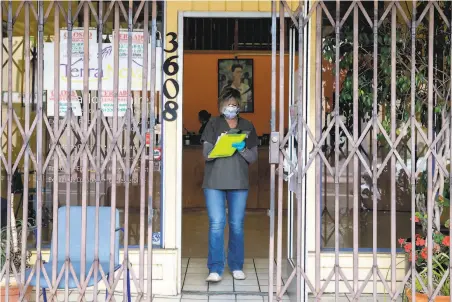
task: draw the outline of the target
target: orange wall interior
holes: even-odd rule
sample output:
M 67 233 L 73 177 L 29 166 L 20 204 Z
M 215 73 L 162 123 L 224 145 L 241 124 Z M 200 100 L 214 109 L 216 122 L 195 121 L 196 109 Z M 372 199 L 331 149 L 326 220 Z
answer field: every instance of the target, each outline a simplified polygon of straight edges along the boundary
M 185 128 L 192 132 L 198 132 L 200 125 L 198 119 L 198 111 L 205 109 L 214 116 L 218 115 L 217 103 L 218 95 L 218 59 L 233 59 L 236 57 L 240 59 L 253 59 L 254 97 L 254 113 L 242 113 L 241 116 L 251 121 L 254 125 L 258 134 L 270 133 L 271 93 L 271 53 L 256 54 L 252 55 L 243 54 L 239 55 L 235 52 L 217 52 L 213 53 L 199 52 L 194 53 L 186 52 L 184 56 L 183 93 L 183 121 Z M 287 121 L 288 90 L 288 74 L 286 71 L 284 88 L 286 105 L 285 106 L 286 116 L 285 120 Z M 285 59 L 285 70 L 288 71 L 288 57 L 286 54 Z M 277 96 L 279 96 L 279 79 L 277 76 Z M 277 71 L 280 65 L 277 64 Z M 279 56 L 276 61 L 279 62 Z
M 233 59 L 236 57 L 239 59 L 253 59 L 254 97 L 254 113 L 243 113 L 241 116 L 251 121 L 254 125 L 258 134 L 270 133 L 271 95 L 271 53 L 251 54 L 232 52 L 184 52 L 183 97 L 183 119 L 184 127 L 190 131 L 197 133 L 200 127 L 198 119 L 198 112 L 203 109 L 209 112 L 214 116 L 218 115 L 217 103 L 218 93 L 218 59 Z M 323 81 L 324 97 L 332 98 L 333 83 L 334 79 L 331 68 L 326 68 L 330 64 L 324 60 L 323 65 Z M 286 54 L 285 59 L 285 81 L 284 85 L 285 95 L 285 126 L 287 129 L 288 121 L 287 117 L 288 113 L 288 57 Z M 277 74 L 277 116 L 279 116 L 279 77 Z M 277 63 L 276 70 L 279 71 L 279 56 L 277 56 Z M 278 120 L 276 124 L 278 127 Z

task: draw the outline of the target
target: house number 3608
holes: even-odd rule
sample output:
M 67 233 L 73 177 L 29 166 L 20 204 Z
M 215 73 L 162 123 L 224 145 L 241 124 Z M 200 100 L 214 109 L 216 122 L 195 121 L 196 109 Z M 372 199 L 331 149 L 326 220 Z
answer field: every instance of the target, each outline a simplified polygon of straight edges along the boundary
M 179 85 L 176 79 L 170 78 L 166 79 L 163 85 L 163 95 L 169 100 L 165 102 L 164 109 L 162 113 L 163 119 L 167 121 L 173 121 L 177 119 L 178 113 L 178 103 L 172 100 L 176 99 L 179 93 Z M 163 72 L 168 76 L 176 76 L 179 70 L 179 66 L 177 62 L 178 55 L 171 55 L 163 62 Z M 165 36 L 170 37 L 169 44 L 171 44 L 171 49 L 164 49 L 165 52 L 169 54 L 175 53 L 178 49 L 177 34 L 173 32 L 170 32 Z M 172 86 L 173 87 L 172 91 L 174 91 L 173 95 L 170 94 L 168 87 Z

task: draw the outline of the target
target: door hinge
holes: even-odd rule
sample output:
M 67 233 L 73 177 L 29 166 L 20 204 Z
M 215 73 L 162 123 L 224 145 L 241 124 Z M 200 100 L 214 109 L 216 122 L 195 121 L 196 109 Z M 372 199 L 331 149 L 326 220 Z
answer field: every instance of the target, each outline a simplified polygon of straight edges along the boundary
M 270 136 L 269 149 L 269 163 L 272 164 L 279 164 L 279 157 L 280 147 L 279 149 L 280 141 L 280 136 L 279 132 L 271 132 Z

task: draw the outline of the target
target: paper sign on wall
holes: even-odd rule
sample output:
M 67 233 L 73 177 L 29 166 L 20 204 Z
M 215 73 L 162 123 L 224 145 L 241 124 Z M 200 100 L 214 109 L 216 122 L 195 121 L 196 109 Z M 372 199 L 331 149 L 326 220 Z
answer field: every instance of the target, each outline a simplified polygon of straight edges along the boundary
M 90 30 L 88 39 L 89 47 L 89 54 L 86 56 L 89 61 L 89 67 L 86 71 L 84 65 L 85 55 L 84 50 L 85 42 L 83 29 L 74 29 L 72 33 L 72 49 L 71 62 L 69 70 L 71 79 L 71 89 L 76 90 L 83 90 L 83 79 L 85 74 L 88 74 L 89 90 L 98 90 L 98 78 L 101 77 L 102 81 L 102 89 L 109 90 L 113 90 L 114 86 L 114 67 L 115 65 L 113 43 L 116 37 L 112 36 L 112 43 L 102 43 L 102 65 L 99 69 L 98 62 L 98 45 L 95 30 Z M 143 82 L 144 32 L 132 32 L 132 52 L 131 87 L 131 91 L 141 91 Z M 119 63 L 118 86 L 118 90 L 127 90 L 128 62 L 128 31 L 121 31 L 119 35 Z M 49 43 L 44 43 L 44 56 L 45 60 L 44 69 L 44 90 L 52 90 L 54 85 L 54 42 Z M 69 76 L 68 71 L 68 55 L 67 57 L 68 34 L 67 30 L 61 30 L 60 59 L 59 77 L 60 79 L 60 89 L 67 89 L 67 85 Z M 162 51 L 162 47 L 156 47 L 156 89 L 160 91 L 161 83 L 161 74 L 162 62 L 161 64 Z M 151 44 L 149 43 L 148 48 L 149 68 L 150 66 Z M 150 91 L 150 76 L 148 76 L 147 90 Z
M 67 90 L 63 90 L 59 92 L 59 116 L 64 117 L 68 109 L 68 99 L 69 94 Z M 77 94 L 76 91 L 72 91 L 70 99 L 71 99 L 71 104 L 72 110 L 75 116 L 82 116 L 81 104 L 80 103 L 80 98 Z M 54 106 L 56 97 L 54 89 L 47 92 L 47 116 L 55 116 Z

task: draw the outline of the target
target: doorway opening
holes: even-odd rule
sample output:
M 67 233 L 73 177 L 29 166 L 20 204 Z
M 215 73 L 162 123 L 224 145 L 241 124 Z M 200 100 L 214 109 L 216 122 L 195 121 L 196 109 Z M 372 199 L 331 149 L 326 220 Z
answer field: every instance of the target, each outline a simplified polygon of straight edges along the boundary
M 182 267 L 182 293 L 235 294 L 267 296 L 269 289 L 269 248 L 270 226 L 268 212 L 270 205 L 270 172 L 269 151 L 271 105 L 271 92 L 272 38 L 270 34 L 272 22 L 270 13 L 260 13 L 236 14 L 224 13 L 216 15 L 192 12 L 183 14 L 183 31 L 183 36 L 183 60 L 183 94 L 182 172 L 182 216 L 181 233 Z M 249 166 L 249 189 L 244 226 L 245 248 L 245 263 L 243 269 L 248 278 L 243 281 L 234 281 L 226 266 L 222 282 L 214 285 L 204 282 L 207 276 L 208 236 L 209 223 L 202 186 L 205 160 L 202 153 L 201 134 L 203 128 L 198 116 L 218 117 L 218 97 L 222 88 L 232 80 L 231 70 L 233 65 L 240 65 L 242 69 L 241 83 L 249 88 L 249 95 L 243 100 L 240 116 L 252 122 L 259 138 L 258 159 Z M 283 225 L 289 227 L 290 216 L 288 187 L 284 187 Z M 289 255 L 290 242 L 292 228 L 284 227 L 282 235 L 283 255 Z M 288 109 L 292 86 L 288 83 L 293 77 L 285 75 L 285 92 Z M 286 66 L 290 64 L 289 50 L 293 47 L 287 43 L 285 57 Z M 225 234 L 225 249 L 227 249 L 229 228 L 226 223 Z M 286 40 L 289 41 L 291 31 L 286 30 Z M 290 28 L 290 18 L 286 18 L 286 28 Z M 289 277 L 283 274 L 283 284 Z

